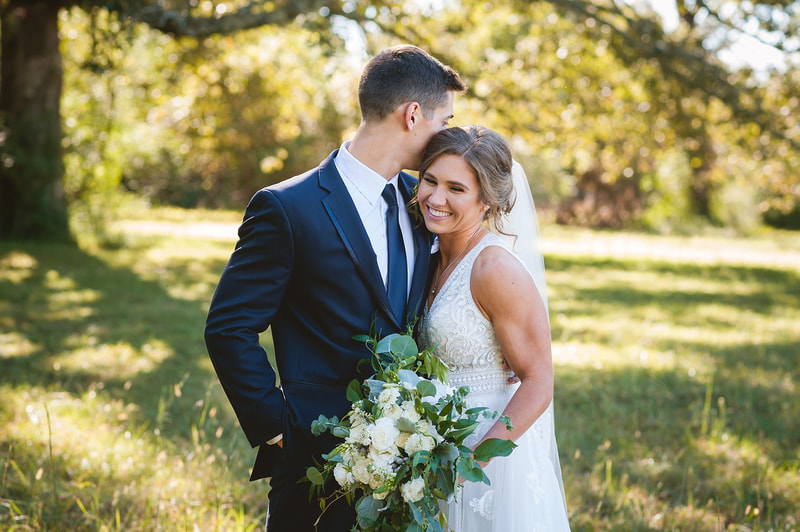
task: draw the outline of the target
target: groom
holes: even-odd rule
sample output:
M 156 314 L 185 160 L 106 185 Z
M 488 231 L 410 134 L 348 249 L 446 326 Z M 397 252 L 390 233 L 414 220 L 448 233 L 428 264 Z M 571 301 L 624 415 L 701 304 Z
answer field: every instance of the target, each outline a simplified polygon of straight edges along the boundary
M 431 245 L 430 234 L 402 208 L 412 197 L 415 180 L 401 169 L 418 169 L 423 149 L 433 134 L 446 127 L 453 114 L 453 97 L 466 89 L 457 73 L 417 47 L 406 45 L 385 49 L 368 63 L 359 82 L 359 101 L 363 119 L 352 141 L 342 145 L 313 170 L 257 192 L 247 207 L 237 243 L 213 297 L 205 329 L 205 340 L 214 368 L 251 445 L 260 447 L 250 480 L 272 476 L 267 531 L 312 531 L 320 511 L 317 501 L 309 501 L 309 485 L 297 483 L 311 464 L 337 443 L 329 436 L 316 438 L 310 434 L 311 422 L 321 414 L 342 417 L 350 407 L 344 392 L 350 380 L 367 376 L 358 374 L 358 362 L 370 355 L 363 344 L 351 338 L 374 329 L 381 336 L 406 330 L 423 304 Z M 318 531 L 349 531 L 356 519 L 352 508 L 342 499 L 328 508 L 318 524 Z M 259 333 L 271 326 L 281 387 L 276 387 L 276 376 L 259 341 Z

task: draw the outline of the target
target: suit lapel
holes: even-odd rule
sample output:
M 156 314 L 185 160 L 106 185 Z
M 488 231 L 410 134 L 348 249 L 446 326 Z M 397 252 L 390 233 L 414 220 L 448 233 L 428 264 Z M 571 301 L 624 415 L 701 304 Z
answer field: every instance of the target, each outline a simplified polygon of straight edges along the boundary
M 330 194 L 322 199 L 322 203 L 344 244 L 359 273 L 381 309 L 394 321 L 399 330 L 401 327 L 391 309 L 386 289 L 383 283 L 375 254 L 354 204 L 335 166 L 333 159 L 337 152 L 335 152 L 320 165 L 319 172 L 320 186 Z

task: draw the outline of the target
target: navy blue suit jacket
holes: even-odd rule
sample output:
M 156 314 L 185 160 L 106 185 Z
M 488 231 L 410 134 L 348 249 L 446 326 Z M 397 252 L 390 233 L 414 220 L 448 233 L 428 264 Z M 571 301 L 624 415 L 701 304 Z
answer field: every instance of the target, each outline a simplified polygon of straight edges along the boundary
M 314 438 L 310 433 L 310 423 L 321 414 L 342 416 L 350 408 L 344 392 L 350 379 L 367 376 L 357 374 L 358 362 L 369 355 L 364 344 L 353 340 L 353 335 L 369 333 L 372 323 L 381 335 L 404 331 L 422 304 L 430 258 L 431 237 L 420 221 L 414 229 L 415 265 L 409 300 L 409 315 L 401 317 L 393 315 L 374 252 L 354 204 L 333 162 L 335 151 L 320 166 L 308 172 L 257 192 L 249 203 L 239 233 L 239 238 L 212 300 L 205 328 L 206 345 L 215 369 L 250 444 L 260 448 L 250 480 L 271 476 L 275 462 L 281 455 L 280 447 L 264 443 L 281 432 L 288 452 L 307 455 L 310 465 L 311 457 L 330 450 L 336 442 L 330 437 Z M 257 337 L 271 326 L 281 387 L 275 387 L 276 376 Z M 399 189 L 406 199 L 411 199 L 416 179 L 401 172 Z

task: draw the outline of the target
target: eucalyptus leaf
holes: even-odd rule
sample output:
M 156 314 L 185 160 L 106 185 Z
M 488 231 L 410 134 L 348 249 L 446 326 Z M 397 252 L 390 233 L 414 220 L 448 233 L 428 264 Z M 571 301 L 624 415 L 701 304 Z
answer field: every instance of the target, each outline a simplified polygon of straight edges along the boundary
M 336 426 L 331 429 L 331 434 L 334 436 L 338 438 L 344 439 L 348 437 L 349 435 L 349 431 L 347 428 L 340 426 Z
M 414 341 L 412 337 L 404 335 L 399 335 L 392 339 L 390 346 L 391 352 L 406 357 L 415 357 L 418 353 L 417 343 Z
M 436 386 L 431 382 L 427 380 L 421 380 L 416 386 L 417 391 L 419 392 L 421 396 L 425 397 L 430 396 L 435 396 L 436 392 Z
M 489 461 L 492 458 L 500 456 L 508 456 L 517 446 L 513 441 L 496 438 L 492 438 L 485 440 L 474 449 L 474 459 L 478 461 L 485 462 Z
M 369 397 L 371 401 L 376 401 L 378 396 L 383 389 L 385 384 L 383 381 L 371 379 L 367 379 L 365 382 L 369 389 Z
M 361 498 L 357 504 L 356 509 L 359 521 L 363 521 L 368 525 L 376 522 L 379 517 L 379 511 L 383 505 L 382 501 L 379 501 L 373 498 L 372 495 L 366 495 Z
M 391 347 L 392 343 L 395 339 L 400 337 L 400 335 L 395 333 L 396 334 L 391 334 L 381 339 L 376 345 L 375 352 L 379 354 L 388 353 L 392 351 Z
M 421 380 L 419 376 L 413 371 L 405 369 L 398 370 L 398 376 L 401 382 L 407 383 L 415 387 Z

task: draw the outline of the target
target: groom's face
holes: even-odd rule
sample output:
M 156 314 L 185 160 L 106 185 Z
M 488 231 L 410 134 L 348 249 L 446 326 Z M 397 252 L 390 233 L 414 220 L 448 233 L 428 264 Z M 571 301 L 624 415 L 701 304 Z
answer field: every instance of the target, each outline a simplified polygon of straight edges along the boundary
M 448 91 L 444 104 L 434 110 L 430 117 L 425 117 L 421 110 L 415 115 L 415 123 L 412 132 L 412 137 L 413 163 L 406 167 L 411 170 L 418 170 L 425 147 L 434 134 L 448 127 L 450 121 L 453 117 L 454 92 Z

